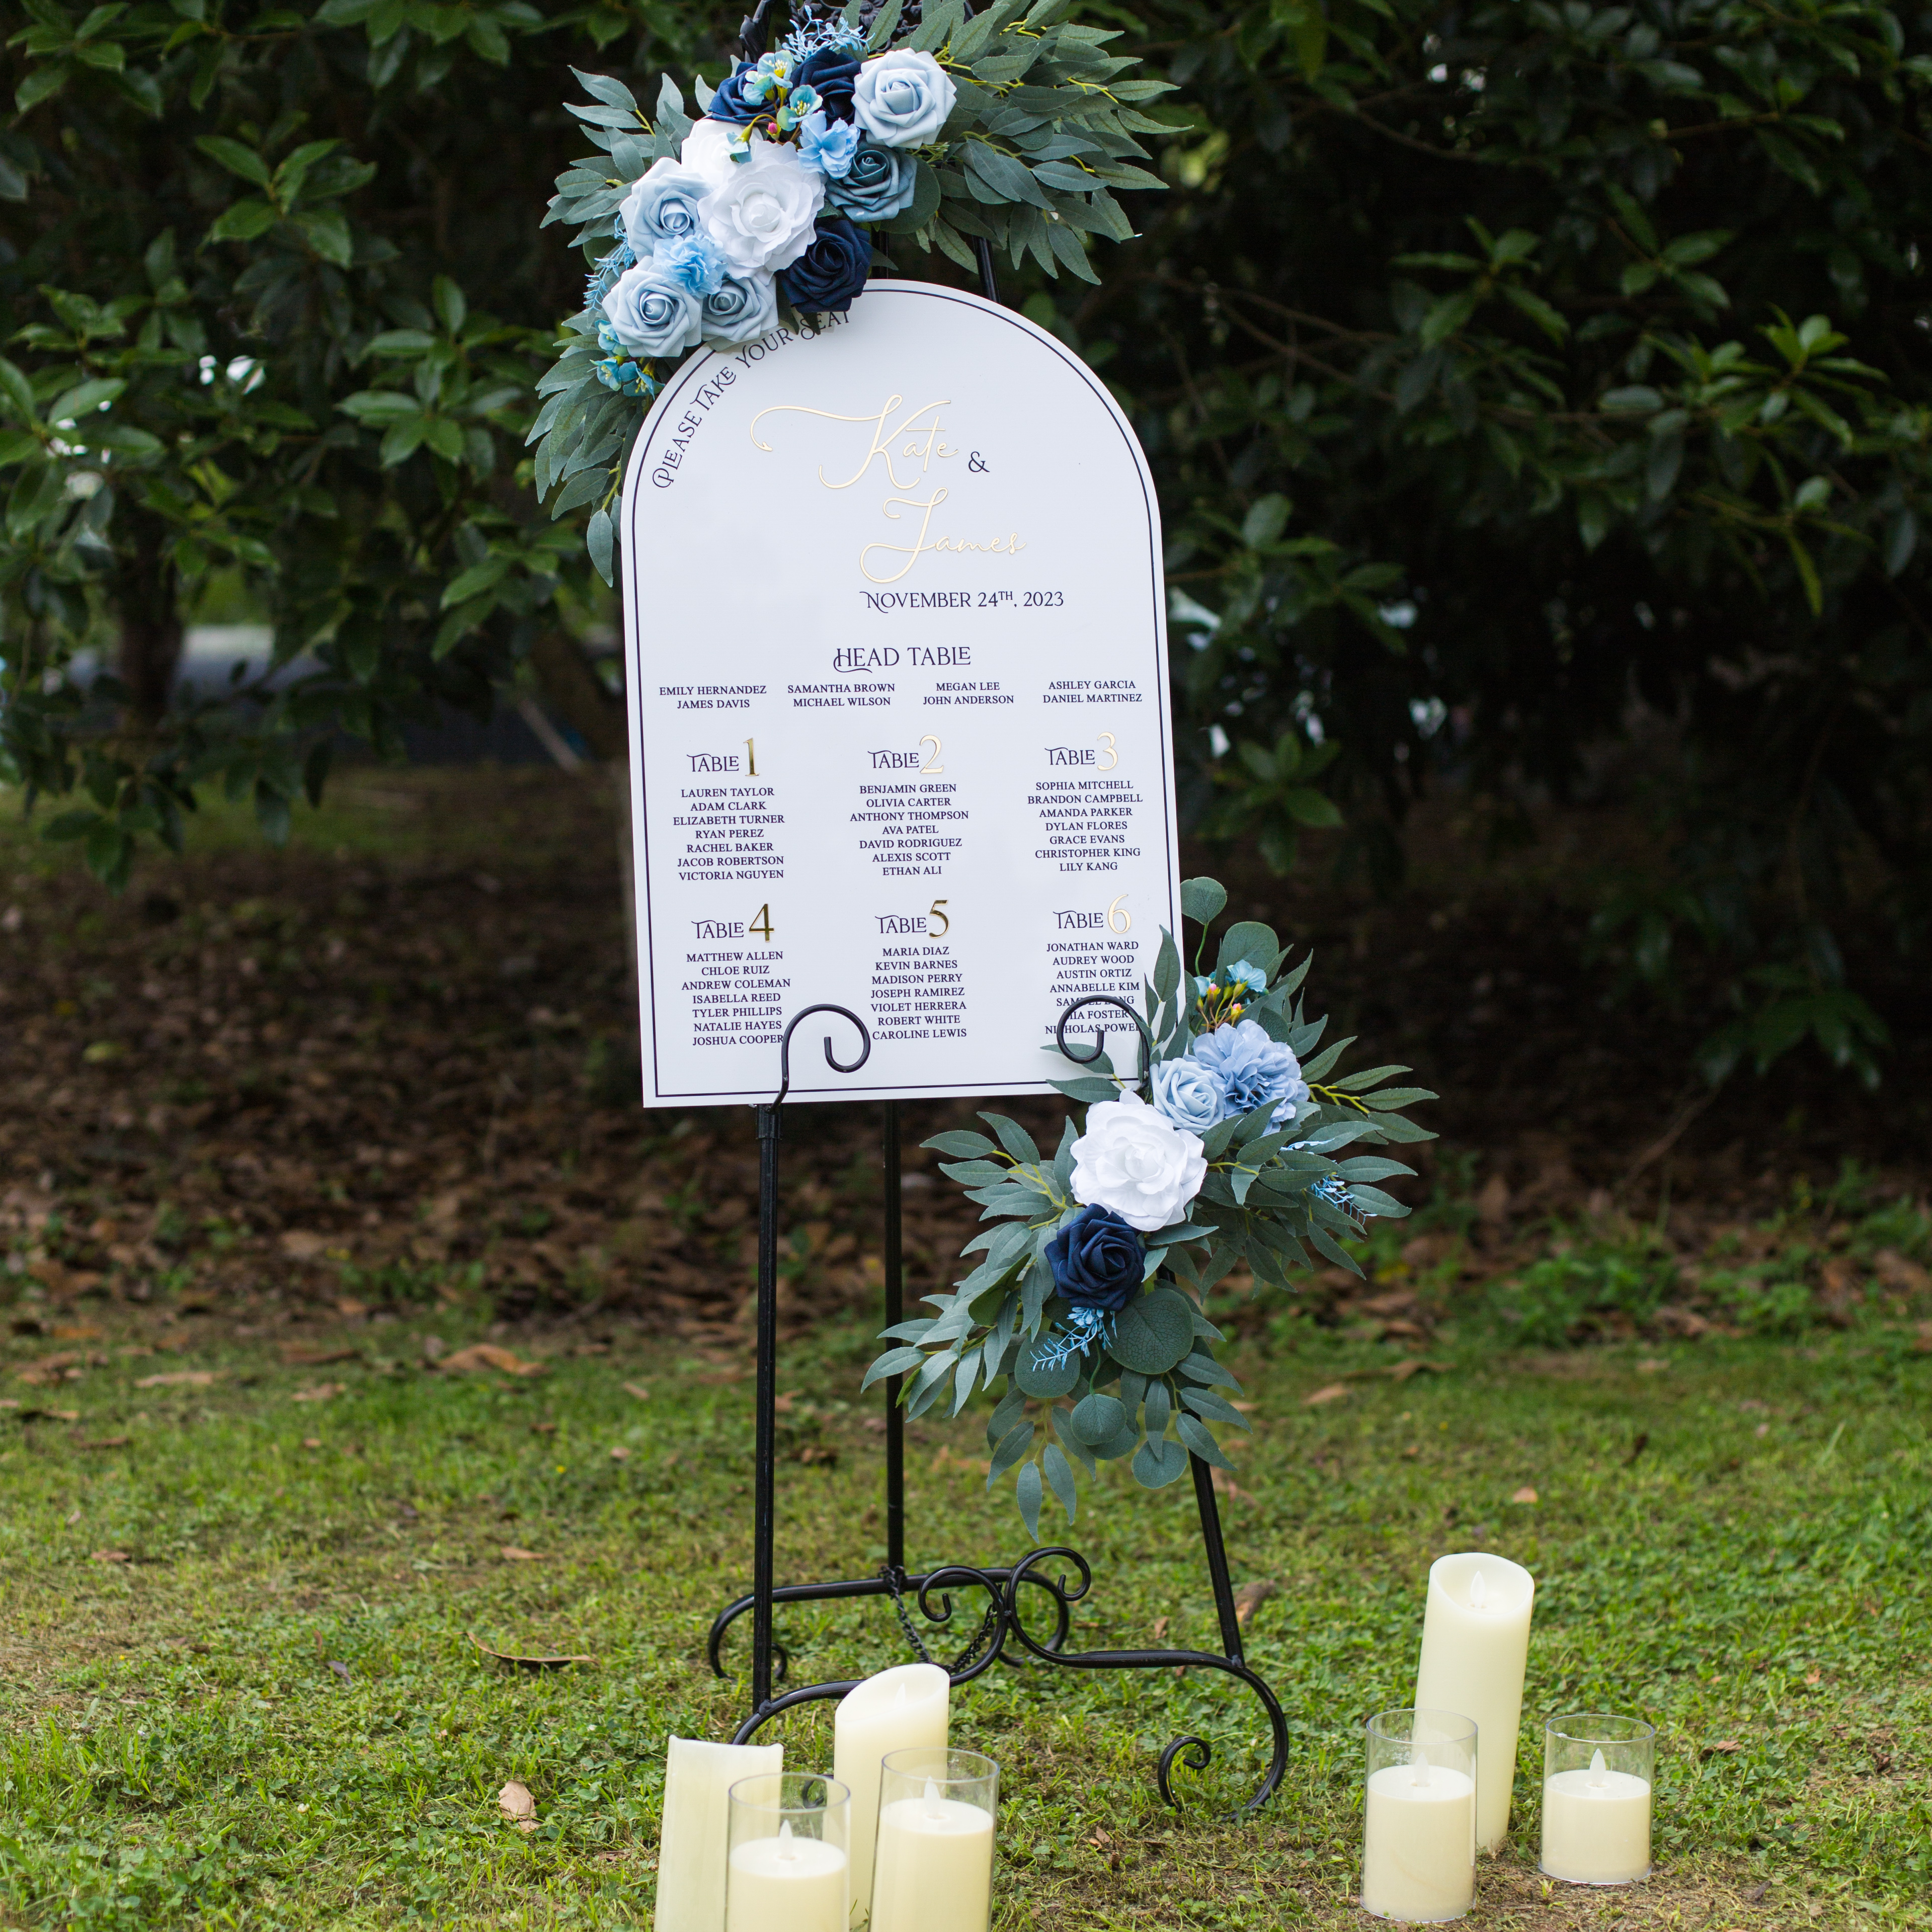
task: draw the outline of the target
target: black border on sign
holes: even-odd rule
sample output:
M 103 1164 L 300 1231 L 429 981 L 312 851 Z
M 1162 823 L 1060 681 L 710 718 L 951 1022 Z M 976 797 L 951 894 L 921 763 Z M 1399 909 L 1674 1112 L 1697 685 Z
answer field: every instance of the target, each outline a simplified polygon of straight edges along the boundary
M 937 284 L 884 278 L 870 284 L 859 300 L 875 293 L 907 293 L 974 308 L 1007 323 L 1052 350 L 1094 394 L 1124 444 L 1141 487 L 1148 520 L 1148 561 L 1155 657 L 1160 676 L 1157 711 L 1162 760 L 1163 834 L 1169 902 L 1168 928 L 1181 944 L 1180 910 L 1174 886 L 1178 872 L 1169 688 L 1160 513 L 1144 454 L 1118 404 L 1092 370 L 1051 334 L 1014 310 L 973 294 Z M 640 1024 L 648 1012 L 652 1051 L 651 1095 L 658 1102 L 724 1103 L 760 1100 L 776 1088 L 776 1081 L 746 1088 L 666 1091 L 660 1084 L 658 1066 L 652 899 L 644 762 L 643 678 L 633 680 L 629 714 L 634 866 L 640 865 L 645 882 L 638 911 Z M 638 609 L 638 508 L 645 499 L 640 482 L 661 418 L 669 418 L 680 398 L 731 354 L 706 350 L 685 364 L 658 395 L 633 446 L 621 502 L 630 507 L 622 532 L 623 611 L 627 646 Z M 861 1100 L 898 1097 L 1048 1094 L 1054 1090 L 1044 1076 L 1037 1082 L 937 1081 L 919 1084 L 813 1085 L 808 1079 L 796 1081 L 790 1090 L 790 1100 Z M 840 998 L 850 988 L 820 989 L 826 998 Z M 816 1070 L 817 1054 L 807 1053 L 803 1064 Z

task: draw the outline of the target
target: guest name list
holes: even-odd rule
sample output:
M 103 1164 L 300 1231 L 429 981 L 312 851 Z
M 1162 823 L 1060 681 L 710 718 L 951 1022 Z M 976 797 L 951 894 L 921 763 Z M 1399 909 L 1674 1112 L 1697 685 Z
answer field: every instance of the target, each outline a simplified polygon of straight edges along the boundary
M 789 1016 L 819 1001 L 856 1011 L 874 1042 L 864 1069 L 843 1077 L 825 1066 L 821 1036 L 849 1061 L 857 1041 L 835 1016 L 815 1016 L 793 1043 L 791 1098 L 832 1099 L 1036 1091 L 1073 1070 L 1044 1052 L 1067 1004 L 1101 993 L 1135 1004 L 1165 927 L 1178 931 L 1178 879 L 1158 515 L 1142 452 L 1104 386 L 1063 344 L 1014 313 L 951 290 L 891 281 L 872 283 L 844 320 L 692 358 L 666 386 L 634 448 L 621 514 L 646 1105 L 758 1100 L 778 1085 L 778 1042 Z M 1098 1026 L 1124 1068 L 1132 1058 L 1126 1021 L 1089 1008 L 1070 1034 L 1089 1048 Z

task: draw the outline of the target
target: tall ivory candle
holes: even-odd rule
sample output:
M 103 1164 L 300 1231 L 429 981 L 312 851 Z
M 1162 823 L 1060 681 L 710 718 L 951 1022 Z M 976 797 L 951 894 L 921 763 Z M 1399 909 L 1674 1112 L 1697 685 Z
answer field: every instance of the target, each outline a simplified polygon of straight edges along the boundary
M 918 1745 L 943 1748 L 949 1743 L 950 1682 L 946 1671 L 934 1664 L 916 1664 L 890 1668 L 856 1685 L 838 1704 L 835 1720 L 834 1778 L 851 1791 L 850 1867 L 854 1922 L 862 1922 L 870 1905 L 882 1758 L 888 1753 Z
M 655 1932 L 720 1932 L 724 1921 L 729 1786 L 743 1778 L 783 1771 L 783 1744 L 736 1746 L 672 1737 L 668 1742 L 664 1800 L 662 1820 Z
M 742 1841 L 730 1851 L 725 1932 L 846 1932 L 849 1915 L 847 1854 L 837 1846 L 812 1837 L 794 1836 L 787 1822 L 776 1837 Z
M 1490 1553 L 1473 1552 L 1444 1556 L 1431 1564 L 1415 1700 L 1417 1707 L 1458 1712 L 1477 1724 L 1476 1836 L 1479 1848 L 1492 1850 L 1507 1836 L 1534 1585 L 1529 1572 L 1510 1561 Z
M 1419 1761 L 1409 1765 L 1388 1766 L 1372 1773 L 1367 1780 L 1361 1900 L 1364 1910 L 1380 1917 L 1421 1923 L 1456 1918 L 1469 1910 L 1474 1893 L 1474 1833 L 1478 1784 L 1462 1772 Z M 1478 1738 L 1478 1778 L 1480 1776 L 1480 1741 Z
M 870 1932 L 988 1932 L 994 1820 L 982 1806 L 940 1796 L 936 1784 L 930 1784 L 925 1796 L 893 1799 L 880 1806 L 878 1820 Z
M 1548 1777 L 1544 1784 L 1541 1869 L 1548 1876 L 1574 1883 L 1612 1885 L 1630 1883 L 1648 1877 L 1650 1868 L 1652 1784 L 1642 1777 L 1606 1768 L 1600 1749 L 1588 1768 L 1558 1772 Z

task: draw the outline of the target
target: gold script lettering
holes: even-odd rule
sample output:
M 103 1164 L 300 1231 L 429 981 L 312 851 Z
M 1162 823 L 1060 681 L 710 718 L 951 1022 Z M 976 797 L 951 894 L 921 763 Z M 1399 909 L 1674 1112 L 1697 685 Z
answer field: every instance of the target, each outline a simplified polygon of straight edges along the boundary
M 902 397 L 894 394 L 872 416 L 849 416 L 802 405 L 774 405 L 760 412 L 751 424 L 751 436 L 756 448 L 770 454 L 772 446 L 759 438 L 758 427 L 766 416 L 781 412 L 798 413 L 836 422 L 872 426 L 868 448 L 855 470 L 842 481 L 835 482 L 827 476 L 822 464 L 818 470 L 819 480 L 827 488 L 840 490 L 854 486 L 866 474 L 875 459 L 882 460 L 894 490 L 910 490 L 923 477 L 934 458 L 949 458 L 957 453 L 939 440 L 937 412 L 950 404 L 943 398 L 912 410 L 906 420 L 894 426 L 890 420 L 902 404 Z M 919 466 L 914 473 L 902 478 L 896 469 L 889 443 L 899 435 L 908 438 L 898 452 L 902 458 Z M 919 421 L 930 414 L 931 422 Z

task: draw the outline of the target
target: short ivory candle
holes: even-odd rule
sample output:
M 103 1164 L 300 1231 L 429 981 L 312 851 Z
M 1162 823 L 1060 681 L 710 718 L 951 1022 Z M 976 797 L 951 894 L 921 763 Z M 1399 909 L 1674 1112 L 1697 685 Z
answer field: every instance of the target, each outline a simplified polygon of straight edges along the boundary
M 980 1753 L 916 1748 L 889 1755 L 883 1762 L 870 1932 L 988 1932 L 999 1772 L 997 1764 Z
M 789 1823 L 781 1826 L 777 1836 L 740 1842 L 730 1852 L 727 1932 L 846 1932 L 848 1917 L 848 1856 L 838 1846 L 808 1836 L 793 1836 Z
M 1545 1778 L 1540 1869 L 1547 1876 L 1576 1884 L 1624 1885 L 1643 1880 L 1649 1875 L 1652 1784 L 1640 1776 L 1606 1768 L 1602 1750 L 1594 1750 L 1589 1767 L 1558 1772 Z
M 1476 1796 L 1480 1768 L 1480 1746 L 1473 1723 L 1458 1714 L 1422 1710 L 1394 1710 L 1377 1714 L 1365 1726 L 1367 1763 L 1361 1901 L 1364 1910 L 1380 1917 L 1413 1922 L 1444 1921 L 1463 1916 L 1474 1901 Z
M 1476 1723 L 1479 1742 L 1476 1790 L 1476 1844 L 1486 1851 L 1500 1844 L 1508 1832 L 1534 1584 L 1528 1570 L 1492 1553 L 1469 1552 L 1443 1556 L 1430 1568 L 1415 1700 L 1417 1707 L 1462 1713 Z
M 657 1900 L 653 1922 L 656 1932 L 720 1932 L 724 1924 L 729 1786 L 754 1775 L 782 1772 L 783 1745 L 733 1745 L 671 1737 L 668 1742 L 665 1791 L 661 1827 Z
M 850 1867 L 854 1922 L 862 1922 L 870 1900 L 882 1760 L 889 1753 L 918 1745 L 944 1748 L 949 1742 L 950 1683 L 946 1671 L 934 1664 L 916 1664 L 890 1668 L 861 1682 L 839 1702 L 835 1718 L 834 1778 L 851 1791 Z

